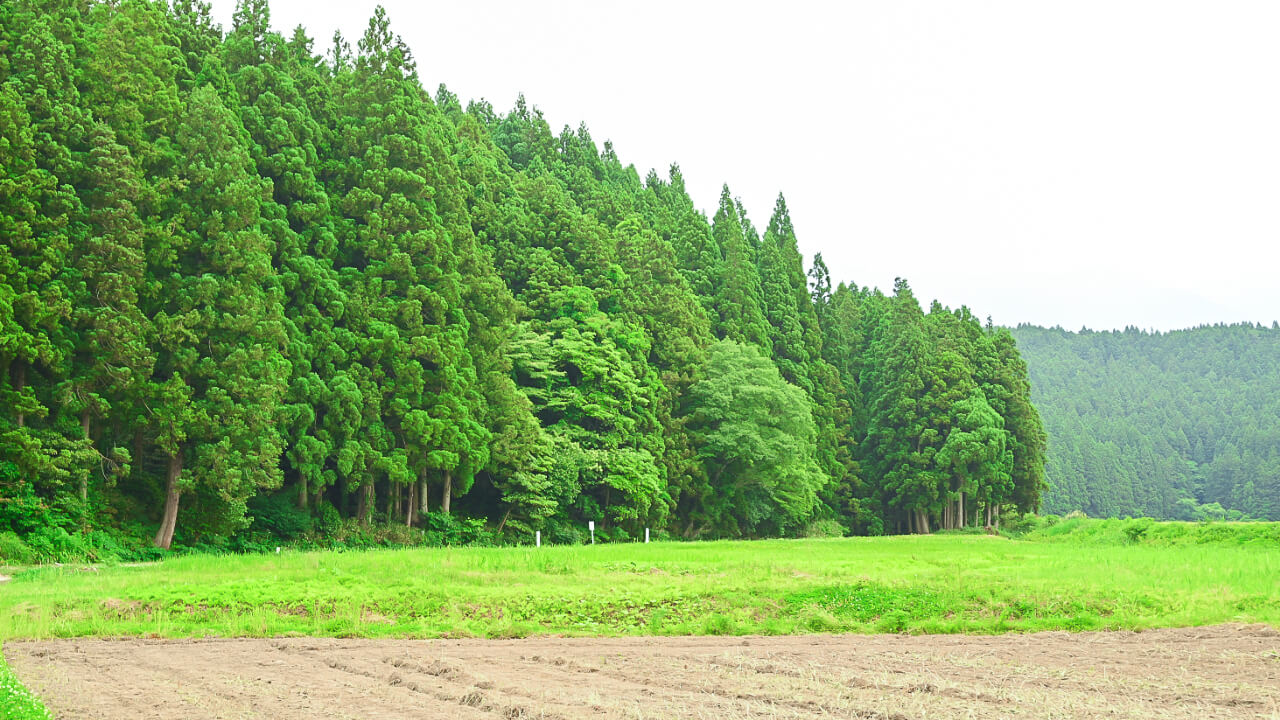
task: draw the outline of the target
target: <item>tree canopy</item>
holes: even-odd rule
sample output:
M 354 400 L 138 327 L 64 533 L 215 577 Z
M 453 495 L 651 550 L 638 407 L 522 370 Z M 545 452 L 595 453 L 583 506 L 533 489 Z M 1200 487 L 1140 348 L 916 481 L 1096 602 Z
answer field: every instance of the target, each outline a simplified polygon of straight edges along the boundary
M 1067 330 L 1023 325 L 1013 331 L 1030 367 L 1034 401 L 1044 414 L 1045 427 L 1051 436 L 1045 471 L 1050 488 L 1044 495 L 1045 510 L 1059 514 L 1079 510 L 1092 516 L 1115 517 L 1128 515 L 1187 520 L 1253 517 L 1280 521 L 1280 358 L 1280 327 L 1245 324 L 1205 326 L 1172 332 Z
M 642 175 L 582 124 L 556 132 L 525 97 L 506 113 L 481 100 L 465 103 L 444 86 L 427 93 L 412 54 L 380 7 L 355 42 L 337 36 L 323 57 L 304 29 L 273 31 L 266 0 L 240 0 L 229 29 L 217 26 L 202 3 L 15 1 L 0 4 L 0 377 L 0 530 L 29 538 L 105 533 L 122 541 L 225 546 L 287 515 L 299 533 L 381 524 L 431 530 L 467 522 L 509 539 L 540 529 L 549 540 L 574 541 L 591 519 L 606 539 L 636 537 L 647 528 L 688 538 L 801 534 L 822 526 L 852 533 L 910 532 L 998 521 L 1000 511 L 1035 509 L 1043 489 L 1044 436 L 1013 335 L 976 321 L 968 309 L 921 308 L 904 280 L 890 294 L 833 282 L 820 256 L 807 269 L 786 200 L 780 195 L 762 234 L 727 185 L 710 215 L 694 206 L 679 166 Z

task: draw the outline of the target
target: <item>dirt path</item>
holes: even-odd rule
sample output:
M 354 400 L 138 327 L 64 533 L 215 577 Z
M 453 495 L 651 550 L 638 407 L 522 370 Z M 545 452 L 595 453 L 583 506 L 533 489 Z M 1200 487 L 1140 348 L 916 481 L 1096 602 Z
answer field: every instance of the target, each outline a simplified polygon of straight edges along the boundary
M 268 718 L 275 720 L 306 718 L 462 718 L 775 718 L 828 717 L 898 720 L 933 718 L 1280 718 L 1280 633 L 1261 625 L 1134 632 L 998 636 L 826 636 L 723 638 L 672 638 L 389 641 L 296 638 L 267 640 L 73 640 L 7 643 L 3 649 L 16 673 L 61 718 Z

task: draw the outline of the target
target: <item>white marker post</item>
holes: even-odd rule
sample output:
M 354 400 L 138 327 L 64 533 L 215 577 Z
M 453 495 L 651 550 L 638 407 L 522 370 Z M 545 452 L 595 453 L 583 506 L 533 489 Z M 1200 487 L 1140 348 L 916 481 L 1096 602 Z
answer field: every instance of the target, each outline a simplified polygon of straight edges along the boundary
M 535 546 L 540 548 L 541 542 L 540 534 L 540 530 L 535 532 Z
M 591 536 L 591 544 L 594 544 L 594 537 L 595 523 L 593 520 L 589 522 L 589 529 Z
M 647 545 L 650 541 L 650 529 L 646 527 L 645 532 L 645 539 L 644 541 Z

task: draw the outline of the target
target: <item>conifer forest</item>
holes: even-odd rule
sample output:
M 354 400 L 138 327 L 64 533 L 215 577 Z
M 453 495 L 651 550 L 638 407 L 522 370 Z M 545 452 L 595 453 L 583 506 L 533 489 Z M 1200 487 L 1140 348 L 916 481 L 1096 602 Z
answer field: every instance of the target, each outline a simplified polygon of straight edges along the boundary
M 582 126 L 555 131 L 523 96 L 506 110 L 424 87 L 412 55 L 379 8 L 361 38 L 335 37 L 323 57 L 302 27 L 285 36 L 270 29 L 266 0 L 243 0 L 225 31 L 196 0 L 7 0 L 0 4 L 0 478 L 0 532 L 45 545 L 88 535 L 157 546 L 223 546 L 269 519 L 278 537 L 351 527 L 470 528 L 498 541 L 582 542 L 590 520 L 600 541 L 636 539 L 646 531 L 681 539 L 915 532 L 998 524 L 1001 512 L 1036 510 L 1045 491 L 1046 438 L 1014 334 L 962 308 L 923 307 L 904 279 L 887 292 L 833 281 L 820 255 L 806 266 L 783 195 L 768 218 L 751 219 L 726 185 L 715 208 L 695 208 L 678 166 L 644 175 Z
M 1187 521 L 1257 519 L 1280 520 L 1280 326 L 1243 323 L 1207 326 L 1162 333 L 1129 328 L 1118 332 L 1069 331 L 1024 325 L 1012 330 L 1029 363 L 1034 399 L 1052 439 L 1045 472 L 1051 488 L 1043 496 L 1043 509 L 1057 514 L 1079 510 L 1098 517 L 1142 516 Z

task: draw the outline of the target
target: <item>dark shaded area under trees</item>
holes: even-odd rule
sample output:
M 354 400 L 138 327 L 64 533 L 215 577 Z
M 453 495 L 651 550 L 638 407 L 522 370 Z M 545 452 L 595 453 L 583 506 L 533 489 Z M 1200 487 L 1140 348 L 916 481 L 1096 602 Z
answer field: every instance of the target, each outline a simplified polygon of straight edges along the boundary
M 921 307 L 904 281 L 892 293 L 831 283 L 820 257 L 807 273 L 783 198 L 761 234 L 726 187 L 711 218 L 693 206 L 678 167 L 643 178 L 582 126 L 556 134 L 522 97 L 510 112 L 423 89 L 411 54 L 379 9 L 355 47 L 339 36 L 323 58 L 300 27 L 287 36 L 270 31 L 265 0 L 242 0 L 225 34 L 199 2 L 17 0 L 0 4 L 0 502 L 0 528 L 46 550 L 81 536 L 214 546 L 257 528 L 285 537 L 369 525 L 483 529 L 491 537 L 523 537 L 537 527 L 552 542 L 578 541 L 588 518 L 606 539 L 637 537 L 646 527 L 684 538 L 911 532 L 997 522 L 1000 509 L 1033 510 L 1042 493 L 1045 438 L 1013 336 L 960 310 Z

